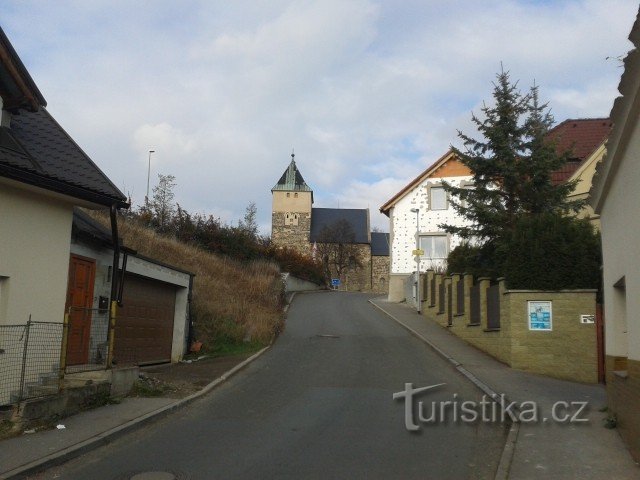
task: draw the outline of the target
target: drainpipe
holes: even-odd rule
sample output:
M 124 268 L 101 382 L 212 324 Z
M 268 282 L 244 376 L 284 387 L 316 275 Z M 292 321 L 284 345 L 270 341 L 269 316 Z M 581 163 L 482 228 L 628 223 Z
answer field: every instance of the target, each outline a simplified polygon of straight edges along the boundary
M 117 297 L 118 293 L 118 272 L 120 253 L 120 249 L 117 224 L 117 209 L 116 204 L 113 204 L 110 209 L 111 226 L 113 247 L 114 251 L 113 256 L 111 287 L 111 298 L 109 318 L 108 343 L 107 364 L 107 368 L 111 368 L 113 359 L 115 325 L 118 301 Z

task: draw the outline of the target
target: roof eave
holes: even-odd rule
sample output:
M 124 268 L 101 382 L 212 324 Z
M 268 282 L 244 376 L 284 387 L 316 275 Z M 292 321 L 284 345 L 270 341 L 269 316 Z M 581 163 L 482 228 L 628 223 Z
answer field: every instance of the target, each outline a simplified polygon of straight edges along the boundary
M 125 197 L 118 198 L 109 196 L 104 194 L 66 183 L 52 178 L 46 177 L 30 172 L 9 166 L 5 164 L 0 164 L 0 176 L 36 187 L 51 191 L 100 205 L 109 207 L 115 204 L 118 209 L 126 209 L 130 206 Z

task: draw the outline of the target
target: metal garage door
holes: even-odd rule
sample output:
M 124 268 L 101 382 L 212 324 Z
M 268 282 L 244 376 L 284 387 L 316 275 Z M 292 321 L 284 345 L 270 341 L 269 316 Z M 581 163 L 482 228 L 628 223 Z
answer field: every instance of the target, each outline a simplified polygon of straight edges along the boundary
M 140 364 L 149 363 L 169 362 L 171 358 L 175 305 L 176 287 L 160 282 L 126 273 L 123 294 L 123 306 L 118 309 L 115 332 L 114 353 L 114 360 L 118 365 L 134 363 Z

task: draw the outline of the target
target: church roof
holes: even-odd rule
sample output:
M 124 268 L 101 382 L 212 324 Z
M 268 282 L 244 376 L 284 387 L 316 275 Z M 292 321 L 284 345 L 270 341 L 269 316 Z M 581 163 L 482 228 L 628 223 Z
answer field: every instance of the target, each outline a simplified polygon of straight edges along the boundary
M 294 159 L 295 154 L 291 154 L 292 159 L 289 165 L 282 175 L 279 181 L 272 189 L 272 191 L 312 191 L 312 189 L 307 185 L 298 169 Z
M 325 227 L 329 228 L 341 220 L 347 221 L 353 230 L 354 234 L 354 243 L 359 244 L 370 244 L 369 223 L 369 213 L 368 209 L 349 209 L 327 208 L 312 208 L 310 239 L 312 243 L 321 241 L 322 232 Z

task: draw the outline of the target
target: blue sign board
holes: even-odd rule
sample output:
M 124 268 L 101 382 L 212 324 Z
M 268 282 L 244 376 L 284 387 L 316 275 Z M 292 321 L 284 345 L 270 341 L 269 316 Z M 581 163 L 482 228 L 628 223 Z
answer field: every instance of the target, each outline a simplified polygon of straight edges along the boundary
M 340 284 L 340 279 L 338 278 L 333 278 L 335 279 L 331 279 L 331 285 L 335 287 L 339 286 Z
M 529 330 L 537 330 L 548 331 L 552 330 L 552 301 L 529 301 L 528 304 Z

